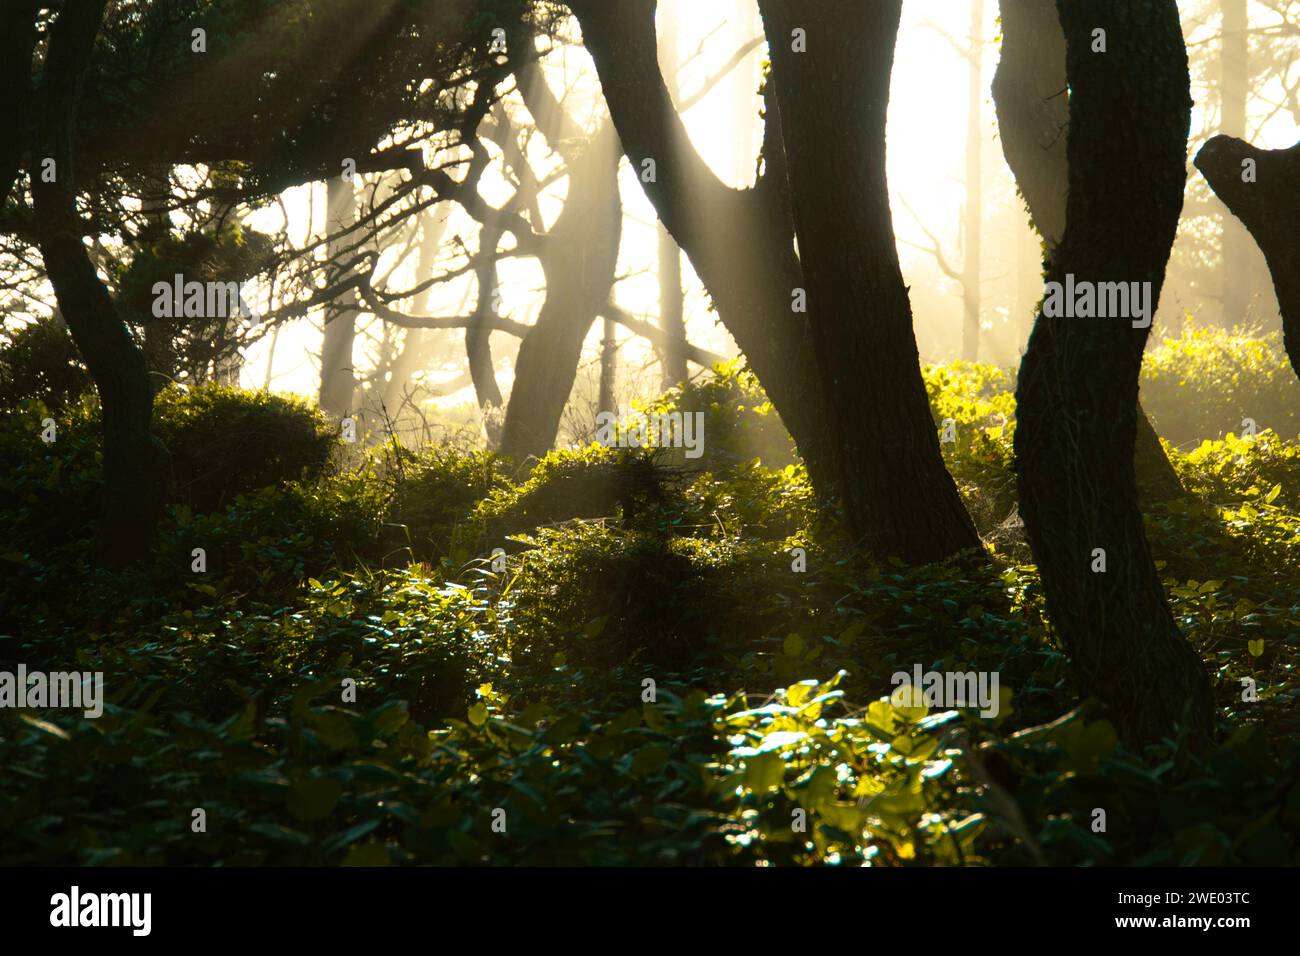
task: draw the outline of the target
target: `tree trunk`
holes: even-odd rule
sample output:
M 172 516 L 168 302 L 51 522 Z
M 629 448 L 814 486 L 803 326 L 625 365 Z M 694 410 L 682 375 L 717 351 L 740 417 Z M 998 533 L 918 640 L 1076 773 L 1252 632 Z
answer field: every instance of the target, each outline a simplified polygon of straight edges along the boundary
M 1066 44 L 1054 0 L 1000 0 L 1003 37 L 1001 54 L 992 85 L 993 94 L 1004 156 L 1029 210 L 1031 221 L 1046 243 L 1049 253 L 1060 243 L 1065 229 L 1069 169 L 1066 146 L 1070 116 L 1066 72 Z M 1184 496 L 1185 491 L 1139 401 L 1135 461 L 1139 490 L 1143 501 L 1166 501 Z
M 660 324 L 670 344 L 663 350 L 663 386 L 668 389 L 684 382 L 688 379 L 686 348 L 687 337 L 684 318 L 681 264 L 681 251 L 663 223 L 658 222 L 658 274 L 660 317 Z M 661 51 L 666 62 L 663 69 L 664 80 L 670 96 L 675 100 L 678 95 L 678 48 L 675 9 L 666 9 L 661 19 L 662 24 Z M 739 122 L 733 114 L 732 123 Z
M 615 321 L 606 317 L 603 322 L 598 400 L 598 411 L 607 412 L 617 416 L 619 412 L 616 394 L 617 364 L 617 342 Z
M 1042 579 L 1051 618 L 1069 654 L 1079 691 L 1108 705 L 1122 737 L 1133 743 L 1153 742 L 1170 733 L 1181 718 L 1189 717 L 1195 737 L 1208 738 L 1213 720 L 1210 685 L 1202 662 L 1180 633 L 1168 607 L 1149 549 L 1138 505 L 1134 466 L 1138 380 L 1148 329 L 1132 328 L 1128 319 L 1046 317 L 1040 313 L 1023 360 L 1017 390 L 1018 416 L 1015 450 L 1021 512 Z M 1151 282 L 1151 305 L 1154 312 L 1182 207 L 1191 103 L 1187 59 L 1175 0 L 1130 0 L 1122 4 L 1080 4 L 1064 0 L 1057 4 L 1067 43 L 1067 73 L 1070 87 L 1068 151 L 1069 186 L 1065 232 L 1049 263 L 1048 282 L 1135 282 Z M 1092 53 L 1094 30 L 1105 30 L 1106 53 Z M 1105 572 L 1095 572 L 1097 549 L 1104 550 Z
M 98 561 L 109 566 L 123 566 L 149 557 L 166 493 L 167 451 L 151 434 L 152 392 L 146 362 L 95 269 L 83 244 L 84 226 L 76 211 L 73 141 L 82 84 L 107 0 L 67 4 L 53 28 L 46 62 L 42 104 L 30 173 L 42 258 L 62 314 L 96 384 L 101 400 L 104 441 L 104 478 Z M 44 182 L 39 157 L 55 160 L 55 182 Z
M 1248 0 L 1220 0 L 1221 20 L 1221 38 L 1220 71 L 1221 133 L 1242 139 L 1247 136 L 1247 112 L 1249 96 L 1249 27 Z M 1251 261 L 1250 248 L 1241 221 L 1226 210 L 1220 217 L 1221 233 L 1220 237 L 1223 322 L 1225 329 L 1243 325 L 1247 322 L 1251 285 Z
M 469 367 L 478 405 L 485 418 L 489 444 L 495 446 L 500 439 L 498 428 L 494 423 L 494 409 L 499 409 L 505 404 L 496 379 L 495 365 L 491 350 L 489 321 L 497 307 L 496 269 L 497 247 L 503 231 L 494 225 L 484 225 L 480 232 L 476 266 L 477 287 L 477 300 L 472 322 L 466 327 L 465 344 Z
M 1286 150 L 1261 150 L 1230 136 L 1215 136 L 1204 145 L 1195 158 L 1195 164 L 1227 207 L 1245 226 L 1263 253 L 1271 274 L 1281 313 L 1285 346 L 1293 369 L 1300 377 L 1300 142 Z M 1247 175 L 1247 159 L 1253 163 L 1253 179 Z
M 789 186 L 814 342 L 824 388 L 823 404 L 837 449 L 841 492 L 851 533 L 879 558 L 897 557 L 914 564 L 938 559 L 982 545 L 943 461 L 920 369 L 909 301 L 897 258 L 885 170 L 885 128 L 894 45 L 901 9 L 900 0 L 863 5 L 855 0 L 824 0 L 811 9 L 786 0 L 760 0 L 784 142 Z M 791 36 L 796 27 L 806 30 L 807 52 L 792 50 Z
M 619 248 L 622 211 L 617 182 L 619 156 L 617 136 L 608 125 L 593 138 L 584 151 L 569 164 L 569 189 L 563 210 L 549 233 L 540 261 L 546 277 L 546 298 L 535 325 L 521 343 L 501 441 L 502 452 L 520 462 L 543 455 L 552 448 L 564 408 L 573 387 L 585 337 L 608 300 L 613 283 Z
M 775 406 L 822 494 L 833 492 L 835 448 L 828 439 L 816 364 L 806 316 L 791 311 L 792 291 L 803 283 L 794 249 L 787 185 L 779 169 L 779 127 L 769 109 L 765 135 L 767 170 L 752 189 L 735 190 L 723 185 L 693 148 L 658 66 L 654 0 L 570 0 L 569 5 L 581 23 L 584 43 L 595 63 L 610 114 L 628 157 L 660 219 L 692 263 L 711 296 L 721 318 Z
M 353 360 L 353 349 L 358 313 L 356 290 L 349 290 L 326 307 L 322 347 L 319 404 L 324 411 L 337 417 L 348 416 L 353 410 L 356 382 Z M 355 192 L 351 182 L 339 176 L 332 176 L 327 181 L 327 229 L 331 237 L 352 225 L 356 214 Z M 351 254 L 346 249 L 356 241 L 350 237 L 337 236 L 327 242 L 327 255 L 331 263 L 330 271 L 335 279 L 342 278 L 338 271 Z
M 965 361 L 978 362 L 980 342 L 982 229 L 982 125 L 981 121 L 984 0 L 972 0 L 969 34 L 965 188 L 966 195 L 963 222 L 963 311 L 962 356 Z

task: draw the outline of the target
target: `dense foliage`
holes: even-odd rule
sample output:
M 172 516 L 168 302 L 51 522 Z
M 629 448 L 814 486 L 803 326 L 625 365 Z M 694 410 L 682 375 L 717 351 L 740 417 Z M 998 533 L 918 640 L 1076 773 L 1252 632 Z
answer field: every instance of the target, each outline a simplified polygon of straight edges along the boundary
M 1199 754 L 1177 739 L 1134 754 L 1094 702 L 1078 702 L 1016 519 L 1010 443 L 1014 412 L 1010 374 L 965 363 L 925 370 L 937 427 L 955 425 L 944 454 L 995 560 L 911 568 L 873 564 L 848 548 L 834 513 L 818 503 L 752 378 L 735 367 L 661 397 L 652 408 L 706 411 L 706 456 L 690 463 L 649 450 L 556 451 L 527 474 L 486 453 L 380 447 L 344 468 L 325 425 L 296 401 L 222 388 L 163 393 L 156 423 L 182 473 L 154 565 L 125 573 L 95 569 L 90 559 L 100 468 L 94 405 L 27 402 L 6 412 L 1 430 L 0 665 L 104 671 L 107 705 L 96 721 L 65 710 L 0 710 L 0 863 L 398 864 L 403 863 L 1053 864 L 1300 863 L 1300 678 L 1300 444 L 1294 431 L 1208 440 L 1172 458 L 1191 496 L 1148 511 L 1148 529 L 1175 616 L 1212 671 L 1221 727 L 1215 746 Z M 891 674 L 923 668 L 1000 673 L 1000 713 L 931 709 L 891 694 Z M 1187 389 L 1186 420 L 1207 424 L 1256 397 L 1224 381 Z M 1159 372 L 1197 383 L 1197 352 L 1170 346 Z M 43 418 L 56 418 L 57 440 L 41 441 Z M 192 549 L 205 549 L 207 571 L 192 572 Z

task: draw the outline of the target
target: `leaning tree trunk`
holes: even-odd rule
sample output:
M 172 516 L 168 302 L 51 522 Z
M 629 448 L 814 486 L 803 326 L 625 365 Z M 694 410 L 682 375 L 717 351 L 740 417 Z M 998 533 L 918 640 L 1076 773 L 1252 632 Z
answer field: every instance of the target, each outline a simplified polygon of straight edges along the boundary
M 497 308 L 497 267 L 498 245 L 503 231 L 496 224 L 486 224 L 480 231 L 478 252 L 475 265 L 477 300 L 475 309 L 465 333 L 465 344 L 469 368 L 478 404 L 484 417 L 489 445 L 494 448 L 501 438 L 495 423 L 495 411 L 503 406 L 504 400 L 497 381 L 490 339 L 490 321 Z
M 1107 704 L 1124 739 L 1137 744 L 1159 740 L 1186 717 L 1197 739 L 1208 737 L 1213 719 L 1210 686 L 1202 661 L 1177 629 L 1150 554 L 1137 498 L 1133 461 L 1139 372 L 1149 328 L 1135 329 L 1128 319 L 1049 317 L 1040 313 L 1021 366 L 1015 451 L 1022 516 L 1041 573 L 1051 619 L 1068 652 L 1079 691 Z M 1048 282 L 1149 282 L 1154 312 L 1182 207 L 1191 105 L 1187 57 L 1175 0 L 1139 0 L 1103 5 L 1060 0 L 1058 7 L 1067 42 L 1067 72 L 1071 91 L 1068 142 L 1069 188 L 1065 232 L 1049 263 Z M 1095 30 L 1102 30 L 1106 52 L 1092 52 Z
M 1003 35 L 1001 54 L 991 86 L 1004 156 L 1027 206 L 1032 224 L 1051 250 L 1060 243 L 1065 227 L 1068 174 L 1066 141 L 1069 118 L 1065 41 L 1054 0 L 999 0 Z M 1164 501 L 1184 496 L 1184 489 L 1139 401 L 1135 461 L 1139 491 L 1143 500 Z
M 545 455 L 554 444 L 560 420 L 574 383 L 584 341 L 593 322 L 608 301 L 614 278 L 620 240 L 621 209 L 617 183 L 619 154 L 617 138 L 612 127 L 605 126 L 569 165 L 570 186 L 563 209 L 549 233 L 540 260 L 546 279 L 546 298 L 537 320 L 520 345 L 501 441 L 501 452 L 520 462 Z
M 792 290 L 802 284 L 790 220 L 788 188 L 781 168 L 779 124 L 770 108 L 765 127 L 765 170 L 751 189 L 732 189 L 723 184 L 694 149 L 658 64 L 655 22 L 656 0 L 567 0 L 581 26 L 584 43 L 595 64 L 609 111 L 625 152 L 661 222 L 690 259 L 724 323 L 791 434 L 820 494 L 829 496 L 835 489 L 834 443 L 829 439 L 807 316 L 791 310 Z
M 166 450 L 151 434 L 152 392 L 146 362 L 89 257 L 82 239 L 86 229 L 76 211 L 73 144 L 82 85 L 107 0 L 67 4 L 53 27 L 45 67 L 44 98 L 37 122 L 37 144 L 30 170 L 42 258 L 62 314 L 98 389 L 102 410 L 104 442 L 104 478 L 98 561 L 109 566 L 123 566 L 149 557 L 166 492 Z M 54 182 L 46 182 L 37 157 L 54 159 Z
M 946 470 L 920 370 L 909 299 L 898 262 L 886 181 L 885 125 L 894 48 L 902 0 L 862 4 L 857 0 L 825 0 L 809 8 L 789 0 L 760 0 L 773 66 L 771 79 L 778 104 L 793 215 L 826 416 L 838 453 L 840 489 L 850 530 L 874 555 L 921 563 L 982 546 L 951 477 Z M 807 52 L 793 49 L 792 32 L 806 29 Z
M 1281 313 L 1285 346 L 1293 369 L 1300 376 L 1300 142 L 1286 150 L 1261 150 L 1230 136 L 1216 136 L 1209 140 L 1196 155 L 1195 164 L 1227 207 L 1246 227 L 1263 253 L 1271 274 Z

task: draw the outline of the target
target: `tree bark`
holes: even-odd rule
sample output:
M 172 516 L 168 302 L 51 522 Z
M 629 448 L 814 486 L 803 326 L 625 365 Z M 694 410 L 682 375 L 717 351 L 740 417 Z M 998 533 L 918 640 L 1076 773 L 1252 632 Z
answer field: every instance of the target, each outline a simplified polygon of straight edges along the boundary
M 1042 579 L 1051 618 L 1069 654 L 1079 691 L 1107 704 L 1122 737 L 1135 744 L 1157 741 L 1187 716 L 1195 739 L 1207 739 L 1213 724 L 1210 685 L 1201 660 L 1180 633 L 1170 611 L 1149 550 L 1138 505 L 1134 466 L 1138 380 L 1148 329 L 1135 329 L 1127 319 L 1048 317 L 1040 313 L 1023 360 L 1017 390 L 1018 416 L 1015 450 L 1021 512 Z M 1059 0 L 1058 9 L 1067 43 L 1067 72 L 1070 88 L 1068 150 L 1069 185 L 1065 231 L 1049 262 L 1048 281 L 1150 282 L 1152 311 L 1156 305 L 1182 207 L 1191 103 L 1187 57 L 1175 0 L 1141 0 L 1101 5 Z M 1092 53 L 1093 30 L 1105 30 L 1106 53 Z M 1105 550 L 1105 572 L 1095 572 L 1096 549 Z
M 1030 214 L 1031 223 L 1045 240 L 1049 253 L 1060 243 L 1065 229 L 1069 169 L 1066 146 L 1069 117 L 1065 41 L 1054 0 L 999 0 L 1003 35 L 1001 56 L 991 85 L 1004 155 Z M 1143 500 L 1164 501 L 1185 496 L 1183 487 L 1139 401 L 1135 461 L 1139 490 Z
M 792 291 L 803 283 L 795 252 L 787 188 L 781 168 L 779 127 L 769 112 L 765 133 L 766 172 L 752 189 L 736 190 L 723 185 L 693 148 L 659 68 L 655 24 L 656 0 L 569 0 L 581 26 L 585 46 L 595 62 L 608 108 L 626 153 L 661 221 L 690 260 L 711 296 L 721 318 L 772 401 L 823 495 L 832 492 L 835 479 L 834 449 L 825 430 L 825 416 L 807 320 L 791 310 Z
M 786 0 L 759 0 L 773 65 L 772 75 L 784 143 L 790 195 L 815 349 L 823 386 L 823 408 L 836 445 L 842 498 L 850 530 L 877 558 L 898 557 L 911 563 L 933 561 L 982 544 L 945 467 L 920 368 L 909 300 L 897 257 L 886 179 L 885 130 L 894 47 L 902 0 L 862 4 L 856 0 L 824 0 L 812 8 Z M 807 53 L 794 50 L 791 40 L 795 28 L 806 30 Z
M 41 103 L 35 129 L 37 139 L 30 170 L 41 254 L 61 312 L 95 382 L 101 401 L 104 442 L 104 477 L 102 511 L 98 533 L 98 561 L 108 566 L 124 566 L 149 557 L 166 493 L 166 450 L 150 432 L 153 396 L 146 362 L 89 257 L 82 239 L 86 230 L 76 211 L 73 140 L 85 74 L 107 0 L 70 0 L 55 22 L 46 59 Z M 55 181 L 45 183 L 40 161 L 47 157 L 55 161 Z
M 617 137 L 611 127 L 605 126 L 569 165 L 569 188 L 563 210 L 546 238 L 546 245 L 539 259 L 546 278 L 546 298 L 536 323 L 521 343 L 501 441 L 501 452 L 520 462 L 543 455 L 553 446 L 564 407 L 570 395 L 587 332 L 610 298 L 618 255 L 622 214 L 617 182 L 619 155 Z
M 7 92 L 0 100 L 0 127 L 8 132 L 0 140 L 0 209 L 4 206 L 21 170 L 23 153 L 28 143 L 27 126 L 30 109 L 32 60 L 36 42 L 36 19 L 41 6 L 38 0 L 11 0 L 0 13 L 0 83 Z
M 1227 207 L 1244 225 L 1263 253 L 1271 274 L 1281 313 L 1285 346 L 1293 369 L 1300 377 L 1300 142 L 1286 150 L 1260 150 L 1236 138 L 1220 135 L 1209 140 L 1196 155 L 1195 164 Z M 1254 162 L 1254 180 L 1247 182 L 1244 164 L 1248 159 Z

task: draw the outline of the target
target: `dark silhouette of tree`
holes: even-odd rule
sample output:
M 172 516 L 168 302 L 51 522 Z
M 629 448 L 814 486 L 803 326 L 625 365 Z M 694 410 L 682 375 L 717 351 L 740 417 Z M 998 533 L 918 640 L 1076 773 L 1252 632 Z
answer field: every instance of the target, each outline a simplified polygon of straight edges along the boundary
M 1137 390 L 1143 350 L 1149 332 L 1123 320 L 1053 317 L 1039 314 L 1023 360 L 1017 389 L 1018 423 L 1014 441 L 1021 512 L 1042 579 L 1052 621 L 1069 654 L 1079 690 L 1108 704 L 1124 739 L 1139 743 L 1161 739 L 1185 716 L 1195 737 L 1206 738 L 1212 728 L 1211 691 L 1204 667 L 1174 622 L 1149 550 L 1138 502 L 1133 457 L 1137 423 Z M 1151 282 L 1154 311 L 1182 207 L 1191 104 L 1187 57 L 1175 0 L 1138 0 L 1105 6 L 1060 0 L 1058 8 L 1067 44 L 1067 74 L 1070 90 L 1067 156 L 1069 181 L 1066 223 L 1061 242 L 1048 256 L 1048 281 Z M 1096 570 L 1097 548 L 1104 552 L 1105 571 Z M 1096 42 L 1105 42 L 1105 52 L 1093 52 Z
M 963 548 L 980 548 L 978 536 L 944 464 L 921 373 L 908 294 L 899 267 L 886 181 L 885 129 L 894 49 L 902 3 L 861 4 L 850 0 L 828 0 L 811 7 L 784 0 L 759 0 L 772 59 L 771 83 L 779 110 L 789 194 L 828 424 L 836 445 L 840 491 L 851 531 L 876 555 L 918 562 L 943 558 Z M 793 41 L 797 30 L 806 38 L 806 51 Z
M 101 400 L 104 438 L 104 484 L 99 535 L 100 561 L 110 565 L 128 564 L 149 555 L 166 490 L 166 450 L 150 432 L 153 392 L 146 363 L 89 256 L 82 240 L 89 230 L 77 210 L 76 156 L 74 146 L 80 115 L 82 90 L 107 0 L 69 0 L 53 24 L 33 121 L 34 145 L 28 164 L 40 251 L 63 316 L 95 382 Z
M 980 544 L 943 461 L 922 382 L 906 287 L 899 272 L 884 172 L 884 126 L 899 5 L 834 2 L 798 9 L 784 3 L 760 4 L 774 65 L 767 87 L 762 172 L 752 189 L 730 189 L 720 182 L 691 146 L 657 63 L 654 0 L 634 0 L 617 4 L 571 0 L 623 145 L 663 223 L 694 265 L 725 322 L 785 422 L 819 487 L 841 495 L 852 532 L 875 554 L 919 562 L 941 558 Z M 793 30 L 803 31 L 808 53 L 795 52 Z M 806 295 L 808 319 L 791 304 Z
M 1032 224 L 1050 251 L 1060 243 L 1065 227 L 1068 168 L 1066 148 L 1070 106 L 1066 80 L 1066 45 L 1054 0 L 1000 0 L 1003 37 L 1001 54 L 992 87 L 1004 155 L 1028 208 Z M 1159 501 L 1181 497 L 1185 492 L 1150 422 L 1139 403 L 1135 461 L 1138 483 L 1144 499 Z
M 1245 226 L 1263 253 L 1271 274 L 1282 317 L 1284 344 L 1293 368 L 1300 376 L 1300 143 L 1283 150 L 1260 150 L 1237 138 L 1221 135 L 1209 140 L 1196 155 L 1195 163 L 1216 194 Z

